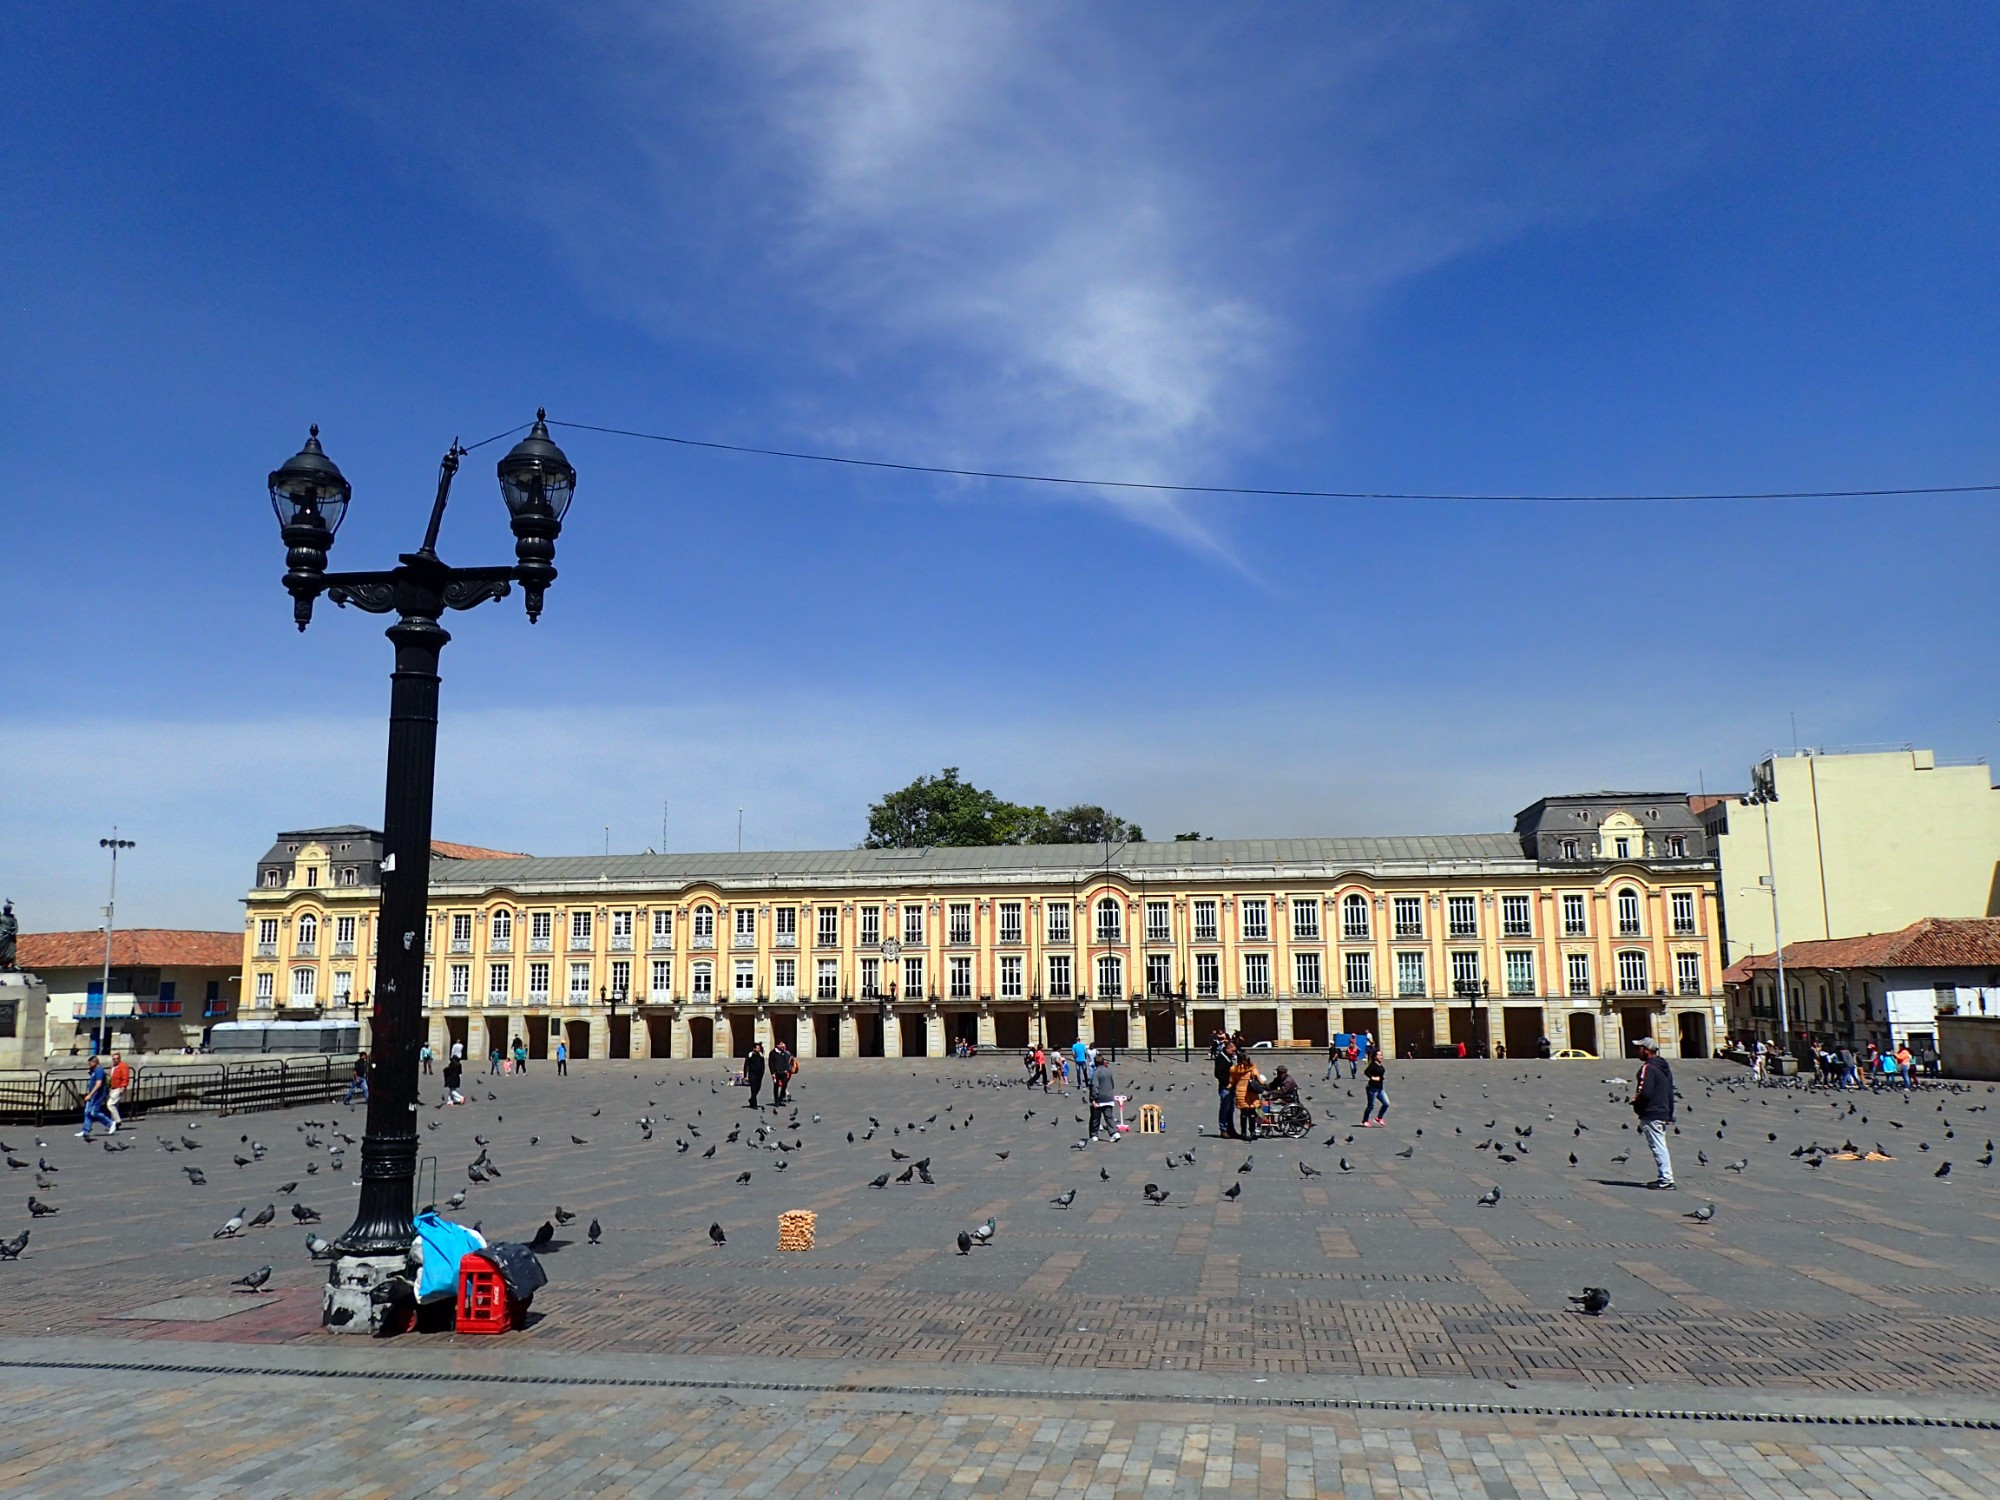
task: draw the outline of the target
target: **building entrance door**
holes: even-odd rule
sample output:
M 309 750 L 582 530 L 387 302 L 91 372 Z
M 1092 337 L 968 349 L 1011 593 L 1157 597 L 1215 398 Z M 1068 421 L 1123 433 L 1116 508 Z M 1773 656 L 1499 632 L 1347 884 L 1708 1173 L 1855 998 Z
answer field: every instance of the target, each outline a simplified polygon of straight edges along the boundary
M 1546 1033 L 1543 1007 L 1510 1005 L 1503 1009 L 1503 1035 L 1509 1059 L 1532 1058 L 1537 1056 L 1541 1040 Z
M 1394 1032 L 1394 1055 L 1400 1059 L 1429 1058 L 1434 1054 L 1435 1040 L 1435 1021 L 1432 1006 L 1396 1006 L 1393 1012 Z
M 689 1020 L 690 1038 L 690 1053 L 693 1058 L 704 1059 L 714 1057 L 714 1023 L 710 1017 L 696 1017 Z
M 1590 1053 L 1593 1057 L 1599 1055 L 1597 1016 L 1580 1011 L 1569 1014 L 1567 1048 Z
M 650 1053 L 653 1058 L 666 1059 L 673 1057 L 672 1047 L 673 1029 L 671 1018 L 664 1016 L 648 1016 L 646 1020 Z
M 1681 1058 L 1703 1058 L 1709 1055 L 1707 1018 L 1697 1013 L 1683 1011 L 1678 1018 L 1678 1032 Z

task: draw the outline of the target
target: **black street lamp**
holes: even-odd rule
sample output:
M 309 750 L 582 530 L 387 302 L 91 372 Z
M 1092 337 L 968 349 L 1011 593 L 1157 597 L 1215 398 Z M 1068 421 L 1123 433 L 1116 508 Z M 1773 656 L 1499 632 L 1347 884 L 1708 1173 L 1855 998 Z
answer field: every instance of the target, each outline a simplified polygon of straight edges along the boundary
M 371 1090 L 361 1156 L 361 1190 L 356 1221 L 335 1241 L 343 1256 L 402 1256 L 414 1237 L 412 1218 L 417 1153 L 416 1108 L 428 913 L 428 877 L 434 786 L 440 651 L 451 638 L 438 621 L 447 609 L 464 610 L 507 595 L 515 582 L 523 587 L 529 622 L 539 619 L 545 590 L 555 579 L 554 546 L 574 490 L 576 472 L 550 436 L 540 410 L 531 431 L 496 466 L 516 543 L 516 565 L 456 569 L 439 560 L 435 550 L 450 486 L 466 450 L 454 442 L 442 460 L 434 504 L 422 546 L 385 572 L 327 573 L 325 561 L 350 500 L 351 487 L 318 442 L 316 425 L 303 450 L 269 475 L 268 488 L 288 554 L 284 585 L 294 600 L 294 620 L 302 632 L 322 591 L 336 604 L 398 617 L 385 633 L 395 646 L 386 772 L 378 954 L 373 990 Z

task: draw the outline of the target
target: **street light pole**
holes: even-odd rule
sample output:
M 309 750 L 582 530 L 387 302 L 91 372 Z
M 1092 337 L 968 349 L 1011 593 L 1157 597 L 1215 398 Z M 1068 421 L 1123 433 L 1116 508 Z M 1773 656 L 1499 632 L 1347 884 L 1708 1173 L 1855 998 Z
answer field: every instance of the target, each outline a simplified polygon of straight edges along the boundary
M 1779 891 L 1775 876 L 1774 848 L 1769 815 L 1769 805 L 1777 800 L 1775 781 L 1775 766 L 1772 762 L 1769 775 L 1764 777 L 1752 769 L 1752 790 L 1747 800 L 1758 804 L 1762 812 L 1767 855 L 1767 872 L 1759 882 L 1767 889 L 1771 900 L 1776 971 L 1780 1043 L 1785 1056 L 1793 1055 L 1789 1035 L 1789 1017 L 1784 964 L 1784 947 L 1781 930 Z
M 315 426 L 304 449 L 269 477 L 269 491 L 287 549 L 286 589 L 293 595 L 295 624 L 303 632 L 321 592 L 338 605 L 397 617 L 386 633 L 395 648 L 386 767 L 377 963 L 372 993 L 371 1088 L 361 1159 L 361 1190 L 356 1220 L 335 1242 L 344 1258 L 402 1257 L 415 1236 L 412 1218 L 417 1156 L 418 1053 L 423 1039 L 422 997 L 428 934 L 428 899 L 441 651 L 451 638 L 439 622 L 446 609 L 464 610 L 505 596 L 520 583 L 531 624 L 539 619 L 544 591 L 555 581 L 554 548 L 575 484 L 575 470 L 549 436 L 543 411 L 528 435 L 502 459 L 496 470 L 517 546 L 515 566 L 453 568 L 439 559 L 435 549 L 452 481 L 466 450 L 454 442 L 441 462 L 436 495 L 423 545 L 386 572 L 327 573 L 325 559 L 351 497 L 351 487 L 320 447 Z
M 100 998 L 98 1036 L 95 1050 L 101 1054 L 107 1049 L 113 938 L 115 919 L 116 876 L 118 855 L 121 850 L 136 847 L 135 841 L 119 838 L 115 825 L 112 837 L 99 839 L 100 847 L 109 850 L 111 855 L 110 889 L 106 906 L 104 965 Z

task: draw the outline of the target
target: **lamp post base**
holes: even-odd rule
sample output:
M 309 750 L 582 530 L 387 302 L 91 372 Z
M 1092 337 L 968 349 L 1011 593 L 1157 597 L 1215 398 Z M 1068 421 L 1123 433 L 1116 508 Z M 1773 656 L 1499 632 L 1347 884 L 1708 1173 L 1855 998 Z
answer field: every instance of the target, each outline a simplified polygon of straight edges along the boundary
M 340 1256 L 331 1266 L 322 1301 L 322 1328 L 329 1332 L 383 1337 L 403 1332 L 410 1326 L 414 1304 L 408 1255 L 387 1256 Z

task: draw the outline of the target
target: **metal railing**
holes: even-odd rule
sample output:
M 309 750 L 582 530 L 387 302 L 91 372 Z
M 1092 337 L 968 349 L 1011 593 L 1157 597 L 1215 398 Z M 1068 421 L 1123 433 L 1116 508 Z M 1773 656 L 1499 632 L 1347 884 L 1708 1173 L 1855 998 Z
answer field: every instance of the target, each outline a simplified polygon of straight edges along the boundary
M 354 1059 L 350 1054 L 298 1059 L 260 1058 L 243 1062 L 137 1067 L 118 1107 L 128 1119 L 154 1109 L 230 1114 L 328 1102 L 341 1094 L 351 1081 Z M 0 1074 L 0 1119 L 43 1124 L 52 1119 L 80 1116 L 89 1074 L 79 1066 L 34 1073 Z

